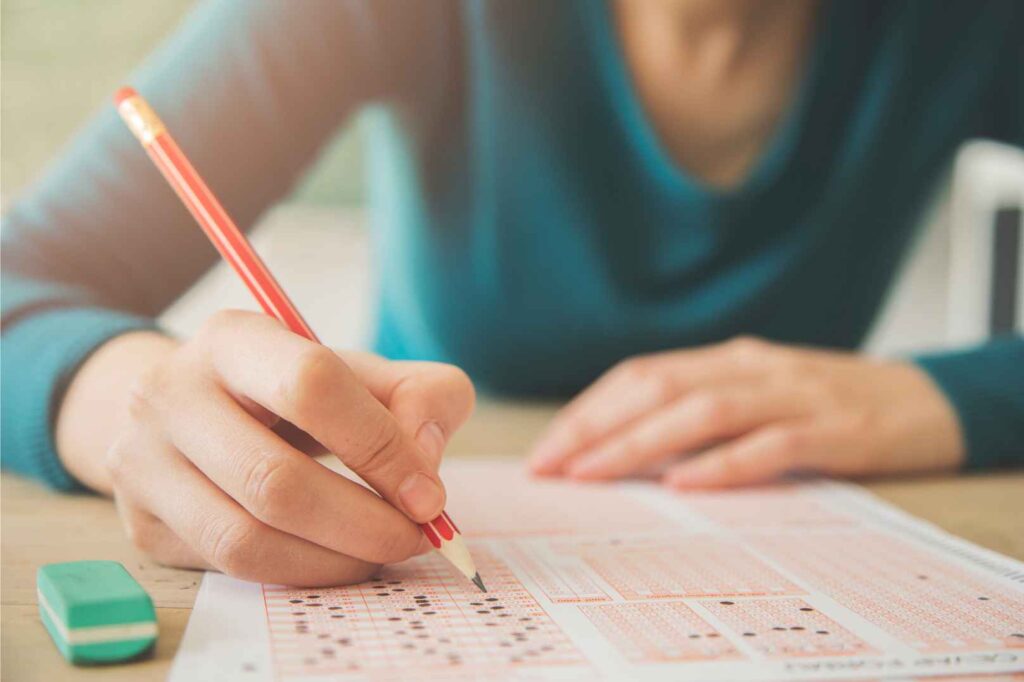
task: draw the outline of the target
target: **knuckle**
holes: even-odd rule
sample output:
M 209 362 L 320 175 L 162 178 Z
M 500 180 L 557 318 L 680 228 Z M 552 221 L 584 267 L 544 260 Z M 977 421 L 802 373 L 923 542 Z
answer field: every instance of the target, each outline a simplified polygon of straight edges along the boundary
M 576 446 L 580 446 L 594 440 L 596 429 L 587 419 L 580 417 L 567 422 L 565 426 L 566 440 Z
M 157 553 L 161 547 L 152 524 L 140 522 L 136 516 L 125 525 L 129 540 L 138 550 L 148 555 L 153 555 Z
M 290 498 L 290 472 L 287 464 L 279 460 L 269 458 L 258 452 L 253 458 L 255 462 L 247 472 L 243 489 L 247 508 L 256 518 L 272 525 L 288 513 L 287 505 Z
M 122 514 L 122 524 L 125 535 L 130 544 L 140 550 L 148 553 L 147 548 L 143 546 L 144 541 L 142 538 L 143 534 L 139 532 L 138 516 L 134 513 L 126 511 Z
M 450 365 L 445 365 L 445 371 L 448 375 L 447 382 L 452 388 L 453 393 L 463 399 L 469 411 L 471 411 L 476 401 L 476 394 L 474 385 L 467 373 L 460 368 Z
M 165 379 L 160 367 L 151 367 L 141 373 L 129 388 L 127 407 L 129 418 L 136 422 L 148 419 L 158 408 L 160 398 L 165 392 Z
M 128 450 L 119 439 L 106 451 L 103 462 L 105 468 L 115 485 L 120 484 L 123 480 L 128 461 Z
M 231 523 L 220 521 L 208 523 L 201 532 L 200 545 L 211 564 L 227 574 L 238 576 L 249 574 L 253 568 L 255 549 L 258 539 L 259 529 L 255 522 L 237 522 Z
M 795 461 L 798 453 L 805 440 L 803 436 L 799 431 L 789 428 L 778 428 L 767 431 L 764 437 L 763 444 L 767 454 L 783 463 L 788 464 Z
M 418 543 L 409 541 L 409 537 L 401 532 L 384 532 L 376 538 L 374 549 L 368 559 L 376 563 L 396 563 L 411 557 Z
M 630 391 L 634 391 L 650 397 L 654 401 L 661 403 L 670 399 L 675 395 L 674 385 L 667 373 L 659 370 L 659 365 L 652 356 L 641 356 L 621 362 L 615 369 L 617 377 Z
M 793 381 L 803 378 L 807 378 L 814 377 L 813 367 L 807 359 L 800 354 L 789 351 L 777 352 L 773 358 L 773 362 L 777 372 L 785 377 L 787 381 Z M 820 390 L 826 386 L 820 381 L 815 381 Z
M 763 359 L 771 347 L 769 343 L 755 336 L 743 335 L 734 338 L 726 342 L 724 346 L 726 351 L 739 361 L 743 362 L 752 361 Z
M 675 394 L 673 383 L 667 374 L 649 371 L 644 378 L 639 381 L 639 385 L 644 394 L 659 404 L 670 400 Z
M 733 352 L 742 353 L 762 350 L 767 344 L 764 340 L 757 336 L 746 334 L 741 334 L 727 341 L 726 344 Z
M 244 410 L 267 428 L 274 429 L 281 421 L 281 417 L 254 400 L 245 396 L 236 396 L 235 400 Z
M 205 336 L 217 335 L 221 330 L 233 328 L 253 314 L 249 312 L 232 309 L 223 309 L 217 311 L 207 318 L 200 329 L 200 335 Z
M 154 555 L 160 548 L 160 544 L 155 520 L 130 505 L 124 504 L 123 500 L 119 500 L 118 508 L 121 516 L 122 524 L 126 538 L 136 549 L 148 555 Z
M 553 425 L 559 431 L 559 438 L 567 447 L 576 448 L 590 442 L 596 435 L 597 427 L 588 420 L 584 413 L 563 414 L 557 417 Z
M 253 331 L 264 330 L 280 324 L 276 319 L 250 311 L 233 309 L 221 309 L 209 316 L 202 324 L 189 343 L 184 345 L 194 356 L 208 362 L 213 349 L 230 347 L 235 342 L 231 339 L 241 331 Z
M 396 455 L 401 445 L 401 434 L 395 425 L 386 420 L 381 420 L 381 425 L 375 428 L 375 432 L 369 435 L 364 442 L 365 446 L 346 463 L 358 472 L 362 473 L 382 470 L 397 459 Z
M 649 375 L 650 369 L 650 363 L 647 357 L 642 356 L 638 356 L 622 361 L 612 369 L 612 373 L 618 378 L 628 382 L 642 381 Z
M 418 375 L 407 375 L 400 378 L 391 388 L 383 404 L 393 407 L 399 402 L 404 400 L 408 394 L 415 394 L 422 390 L 423 378 Z
M 715 429 L 726 428 L 734 419 L 736 411 L 735 403 L 727 397 L 713 393 L 700 393 L 690 398 L 693 408 L 706 428 Z
M 314 345 L 305 349 L 295 358 L 292 370 L 283 376 L 279 388 L 279 398 L 297 414 L 304 414 L 315 409 L 323 401 L 324 397 L 338 378 L 338 368 L 340 360 L 329 348 Z
M 820 412 L 829 411 L 834 411 L 841 407 L 843 402 L 832 383 L 818 376 L 810 375 L 804 375 L 794 379 L 790 383 L 797 395 L 801 395 L 809 404 L 814 406 L 815 410 Z
M 469 376 L 461 369 L 452 365 L 436 363 L 425 373 L 405 376 L 392 388 L 391 394 L 385 404 L 393 405 L 395 401 L 407 397 L 412 401 L 426 401 L 428 405 L 434 405 L 439 397 L 451 412 L 452 416 L 457 422 L 461 422 L 473 412 L 476 402 L 475 388 Z

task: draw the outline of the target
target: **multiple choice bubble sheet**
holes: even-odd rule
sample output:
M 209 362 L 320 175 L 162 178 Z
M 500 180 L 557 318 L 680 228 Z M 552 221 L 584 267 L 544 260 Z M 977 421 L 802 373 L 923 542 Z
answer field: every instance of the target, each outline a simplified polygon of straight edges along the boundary
M 371 581 L 356 586 L 314 589 L 244 583 L 213 572 L 205 576 L 170 681 L 441 680 L 654 680 L 917 679 L 938 675 L 973 679 L 978 674 L 1024 672 L 1024 565 L 946 534 L 887 505 L 855 486 L 827 481 L 787 484 L 760 489 L 679 495 L 639 482 L 600 485 L 529 479 L 517 461 L 477 460 L 449 463 L 443 473 L 449 492 L 448 508 L 458 520 L 490 592 L 482 594 L 439 556 L 431 554 L 380 569 Z

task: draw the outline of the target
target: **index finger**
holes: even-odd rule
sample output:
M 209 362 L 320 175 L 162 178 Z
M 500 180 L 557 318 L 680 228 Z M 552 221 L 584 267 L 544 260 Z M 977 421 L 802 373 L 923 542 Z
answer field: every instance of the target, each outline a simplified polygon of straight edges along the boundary
M 168 435 L 173 445 L 215 484 L 261 522 L 334 551 L 374 563 L 390 563 L 403 560 L 415 554 L 424 539 L 422 531 L 402 513 L 362 485 L 334 472 L 287 444 L 253 417 L 218 388 L 197 392 L 191 402 L 167 415 Z M 205 423 L 204 428 L 195 428 L 196 423 Z
M 209 359 L 217 375 L 230 391 L 244 395 L 304 430 L 330 450 L 383 497 L 417 523 L 428 522 L 444 509 L 445 495 L 443 486 L 427 456 L 399 426 L 393 416 L 369 391 L 340 357 L 328 348 L 294 334 L 270 318 L 258 314 L 236 313 L 231 325 L 218 325 L 208 332 L 219 337 L 210 344 Z
M 545 475 L 559 473 L 578 455 L 648 414 L 697 387 L 719 384 L 760 373 L 759 366 L 744 359 L 751 355 L 749 346 L 758 344 L 743 340 L 692 349 L 665 352 L 631 359 L 616 365 L 583 391 L 559 412 L 534 446 L 530 456 L 530 466 L 534 473 Z

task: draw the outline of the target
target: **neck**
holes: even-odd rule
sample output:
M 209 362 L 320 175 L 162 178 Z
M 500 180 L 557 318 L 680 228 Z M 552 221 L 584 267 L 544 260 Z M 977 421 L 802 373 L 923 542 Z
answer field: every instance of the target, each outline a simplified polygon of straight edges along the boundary
M 793 29 L 804 25 L 814 8 L 815 0 L 619 0 L 618 12 L 645 9 L 645 24 L 653 29 L 646 32 L 651 40 L 660 44 L 661 49 L 672 49 L 679 58 L 690 61 L 699 72 L 728 72 L 748 57 L 755 55 L 769 44 L 781 40 L 801 40 L 801 32 Z
M 699 32 L 704 30 L 748 28 L 756 27 L 768 17 L 779 13 L 780 5 L 800 4 L 789 0 L 655 0 L 661 7 L 665 17 L 680 29 L 689 32 Z

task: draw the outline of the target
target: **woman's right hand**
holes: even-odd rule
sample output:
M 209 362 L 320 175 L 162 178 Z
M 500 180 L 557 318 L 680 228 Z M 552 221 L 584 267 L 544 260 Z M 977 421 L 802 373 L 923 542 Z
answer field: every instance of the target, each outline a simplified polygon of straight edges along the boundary
M 145 332 L 110 341 L 111 351 L 96 353 L 95 363 L 114 363 L 133 341 L 161 348 L 126 393 L 124 414 L 102 461 L 102 472 L 91 476 L 112 493 L 130 539 L 156 560 L 174 566 L 212 568 L 246 580 L 311 586 L 355 582 L 369 577 L 378 564 L 400 561 L 427 548 L 417 524 L 434 518 L 444 507 L 445 495 L 437 470 L 447 438 L 468 418 L 474 403 L 473 387 L 464 373 L 448 365 L 419 362 L 393 362 L 365 353 L 340 354 L 291 333 L 271 318 L 255 313 L 225 312 L 215 315 L 193 339 L 181 344 Z M 87 442 L 100 440 L 88 432 L 89 389 L 101 367 L 91 367 L 88 361 L 68 390 L 58 420 L 58 450 L 70 472 L 90 471 L 90 464 L 75 459 L 97 456 L 71 444 L 78 430 Z M 284 419 L 324 446 L 377 491 L 379 495 L 323 466 L 273 430 Z

